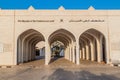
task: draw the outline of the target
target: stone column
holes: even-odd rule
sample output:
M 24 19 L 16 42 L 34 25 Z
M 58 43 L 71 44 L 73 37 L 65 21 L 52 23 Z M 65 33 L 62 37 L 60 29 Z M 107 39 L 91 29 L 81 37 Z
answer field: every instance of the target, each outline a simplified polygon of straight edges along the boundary
M 22 44 L 21 47 L 22 45 L 21 49 L 22 47 L 21 52 L 21 63 L 25 62 L 24 61 L 24 42 L 22 40 Z
M 66 50 L 68 48 L 65 48 L 64 55 L 65 59 L 67 59 Z
M 79 53 L 80 49 L 79 40 L 78 38 L 76 41 L 76 64 L 79 65 L 80 63 L 80 51 Z
M 22 47 L 21 48 L 22 44 L 21 46 L 21 40 L 19 38 L 18 43 L 18 45 L 16 49 L 18 48 L 18 51 L 17 56 L 18 54 L 17 60 L 18 58 L 17 62 L 18 64 L 21 63 L 21 58 L 22 52 L 21 54 L 22 49 L 21 51 Z
M 109 38 L 106 38 L 105 51 L 106 56 L 105 54 L 106 59 L 106 63 L 109 64 L 110 64 L 110 55 L 111 57 L 110 52 L 111 52 L 110 49 Z
M 90 42 L 91 50 L 91 61 L 94 61 L 95 59 L 95 52 L 94 47 L 96 47 L 92 44 L 94 44 L 94 42 Z
M 82 59 L 82 50 L 80 48 L 80 59 Z
M 100 44 L 101 56 L 101 61 L 103 61 L 103 44 L 102 46 L 103 41 L 103 37 L 104 36 L 100 35 Z
M 70 44 L 68 47 L 68 59 L 70 62 Z
M 23 48 L 24 46 L 23 51 L 23 62 L 26 62 L 26 53 L 27 55 L 26 50 L 26 40 L 24 40 L 24 44 Z
M 33 56 L 35 61 L 36 54 L 35 43 L 34 46 L 34 51 Z
M 75 63 L 75 45 L 73 43 L 72 48 L 72 62 Z
M 100 40 L 97 39 L 96 42 L 97 40 L 97 61 L 100 62 L 101 62 L 101 57 L 102 51 L 101 50 L 102 46 L 101 48 L 101 44 Z
M 70 53 L 69 57 L 70 56 L 69 60 L 72 61 L 72 57 L 71 48 L 71 44 L 69 48 L 69 55 Z
M 66 59 L 69 60 L 69 45 L 66 49 Z
M 85 49 L 83 45 L 82 50 L 82 57 L 84 61 L 85 59 Z
M 28 62 L 29 52 L 28 46 L 29 48 L 28 44 L 28 40 L 26 43 L 26 53 L 25 51 L 26 55 L 26 60 L 24 61 Z
M 89 60 L 89 47 L 86 43 L 86 60 Z
M 48 41 L 45 41 L 45 65 L 48 65 L 51 59 L 51 54 L 50 47 Z
M 30 51 L 29 55 L 30 53 L 29 57 L 30 55 L 29 59 L 31 62 L 32 58 L 32 45 L 33 44 L 29 43 L 30 45 L 30 49 L 29 47 Z
M 32 48 L 31 59 L 34 60 L 34 46 L 32 42 L 31 46 Z

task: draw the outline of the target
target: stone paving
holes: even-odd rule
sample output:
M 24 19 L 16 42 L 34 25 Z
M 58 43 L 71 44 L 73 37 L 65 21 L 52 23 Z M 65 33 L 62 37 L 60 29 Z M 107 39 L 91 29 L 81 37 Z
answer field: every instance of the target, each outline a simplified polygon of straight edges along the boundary
M 79 66 L 71 62 L 68 62 L 70 61 L 63 59 L 65 58 L 61 58 L 59 59 L 58 59 L 54 61 L 52 61 L 50 65 L 46 66 L 44 64 L 44 59 L 31 62 L 23 64 L 16 66 L 15 66 L 12 68 L 1 68 L 0 71 L 0 80 L 120 80 L 120 67 L 112 67 L 112 66 L 100 63 L 99 64 L 95 62 L 85 61 L 81 61 L 81 65 L 79 65 Z

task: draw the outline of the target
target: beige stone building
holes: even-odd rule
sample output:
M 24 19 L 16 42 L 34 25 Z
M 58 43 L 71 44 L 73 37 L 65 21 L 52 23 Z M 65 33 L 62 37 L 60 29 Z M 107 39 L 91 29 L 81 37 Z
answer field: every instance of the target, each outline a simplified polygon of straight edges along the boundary
M 64 51 L 64 57 L 70 61 L 77 64 L 77 65 L 81 64 L 80 60 L 87 60 L 99 62 L 104 62 L 107 64 L 120 63 L 120 10 L 95 10 L 92 7 L 87 10 L 66 10 L 62 7 L 57 10 L 34 10 L 32 7 L 27 10 L 0 10 L 0 65 L 15 65 L 33 60 L 34 60 L 35 56 L 35 50 L 36 44 L 42 41 L 41 48 L 45 48 L 45 64 L 48 65 L 51 59 L 51 46 L 55 41 L 59 41 L 63 43 L 65 48 Z

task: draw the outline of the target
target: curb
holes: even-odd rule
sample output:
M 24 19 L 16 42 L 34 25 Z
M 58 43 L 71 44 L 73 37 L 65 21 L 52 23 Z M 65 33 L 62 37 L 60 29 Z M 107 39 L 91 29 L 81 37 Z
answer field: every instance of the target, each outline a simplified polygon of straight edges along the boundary
M 0 66 L 0 68 L 13 68 L 13 66 Z

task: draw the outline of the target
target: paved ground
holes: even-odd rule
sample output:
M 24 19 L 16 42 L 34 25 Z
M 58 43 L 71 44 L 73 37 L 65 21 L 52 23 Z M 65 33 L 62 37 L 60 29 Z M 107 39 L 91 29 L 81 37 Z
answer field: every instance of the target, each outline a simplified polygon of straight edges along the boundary
M 78 66 L 62 58 L 52 62 L 49 66 L 45 66 L 44 64 L 44 60 L 40 60 L 27 63 L 17 66 L 13 67 L 15 68 L 4 69 L 0 69 L 0 80 L 120 80 L 120 68 L 116 67 L 112 67 L 104 64 L 99 64 L 95 62 L 86 61 L 82 61 L 80 66 Z

